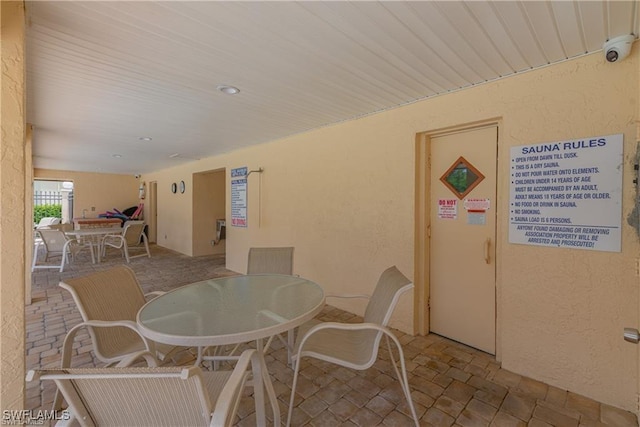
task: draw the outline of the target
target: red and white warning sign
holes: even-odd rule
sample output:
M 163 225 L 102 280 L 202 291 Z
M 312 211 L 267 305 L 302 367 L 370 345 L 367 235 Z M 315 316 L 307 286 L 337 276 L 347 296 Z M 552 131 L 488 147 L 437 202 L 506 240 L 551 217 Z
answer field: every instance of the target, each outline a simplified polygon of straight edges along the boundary
M 484 212 L 490 208 L 490 200 L 487 198 L 469 198 L 464 200 L 463 205 L 465 209 L 470 212 Z
M 457 213 L 458 199 L 438 199 L 438 218 L 441 219 L 453 219 L 453 220 L 457 219 Z

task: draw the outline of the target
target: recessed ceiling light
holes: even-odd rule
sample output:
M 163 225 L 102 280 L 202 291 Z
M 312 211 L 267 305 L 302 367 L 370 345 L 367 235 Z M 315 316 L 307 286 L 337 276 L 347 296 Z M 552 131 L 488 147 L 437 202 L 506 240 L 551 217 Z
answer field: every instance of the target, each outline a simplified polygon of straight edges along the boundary
M 171 158 L 176 158 L 180 156 L 180 153 L 175 153 L 168 156 Z
M 113 154 L 112 157 L 117 158 L 122 158 L 122 155 L 118 154 Z
M 217 90 L 229 95 L 233 95 L 239 93 L 240 91 L 239 89 L 233 86 L 227 85 L 217 85 Z
M 138 139 L 141 141 L 150 141 L 154 138 L 150 137 L 139 137 Z

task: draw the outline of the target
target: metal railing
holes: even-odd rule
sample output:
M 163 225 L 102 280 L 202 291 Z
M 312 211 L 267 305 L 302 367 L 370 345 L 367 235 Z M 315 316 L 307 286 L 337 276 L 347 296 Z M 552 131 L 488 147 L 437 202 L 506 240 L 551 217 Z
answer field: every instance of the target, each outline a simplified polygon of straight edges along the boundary
M 61 215 L 63 222 L 69 222 L 72 220 L 73 216 L 74 196 L 72 191 L 53 191 L 49 190 L 47 191 L 34 191 L 33 198 L 33 203 L 34 209 L 39 206 L 44 206 L 61 205 Z M 34 217 L 38 215 L 35 213 Z M 35 218 L 33 220 L 37 222 Z
M 34 191 L 34 203 L 33 201 L 34 206 L 51 205 L 62 205 L 62 193 L 57 191 Z

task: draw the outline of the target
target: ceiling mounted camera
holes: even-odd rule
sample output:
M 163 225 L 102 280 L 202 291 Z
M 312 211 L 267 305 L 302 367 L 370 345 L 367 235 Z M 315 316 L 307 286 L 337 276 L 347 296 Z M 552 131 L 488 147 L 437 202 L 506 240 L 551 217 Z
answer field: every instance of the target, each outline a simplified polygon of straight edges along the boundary
M 632 44 L 635 38 L 633 35 L 626 35 L 613 38 L 604 43 L 603 47 L 603 51 L 607 62 L 617 62 L 622 60 L 628 56 L 631 50 Z

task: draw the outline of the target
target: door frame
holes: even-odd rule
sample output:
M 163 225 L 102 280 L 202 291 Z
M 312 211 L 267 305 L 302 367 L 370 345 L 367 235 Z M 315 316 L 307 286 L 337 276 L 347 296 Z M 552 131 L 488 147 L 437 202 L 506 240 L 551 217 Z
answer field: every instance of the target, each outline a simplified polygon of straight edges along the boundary
M 496 125 L 498 134 L 496 180 L 497 186 L 495 206 L 496 212 L 496 237 L 495 241 L 496 265 L 496 359 L 500 361 L 500 330 L 501 308 L 499 303 L 500 299 L 500 272 L 499 268 L 501 248 L 501 210 L 504 187 L 501 181 L 501 155 L 500 142 L 502 138 L 502 122 L 500 118 L 492 118 L 486 120 L 460 125 L 426 131 L 416 134 L 415 143 L 415 187 L 414 266 L 414 331 L 420 335 L 428 335 L 430 331 L 429 317 L 430 311 L 429 302 L 430 298 L 429 239 L 431 223 L 431 215 L 430 206 L 428 202 L 431 198 L 430 163 L 431 142 L 432 138 L 460 132 L 469 131 Z
M 150 181 L 149 186 L 147 194 L 149 218 L 147 219 L 149 243 L 157 243 L 157 181 Z

